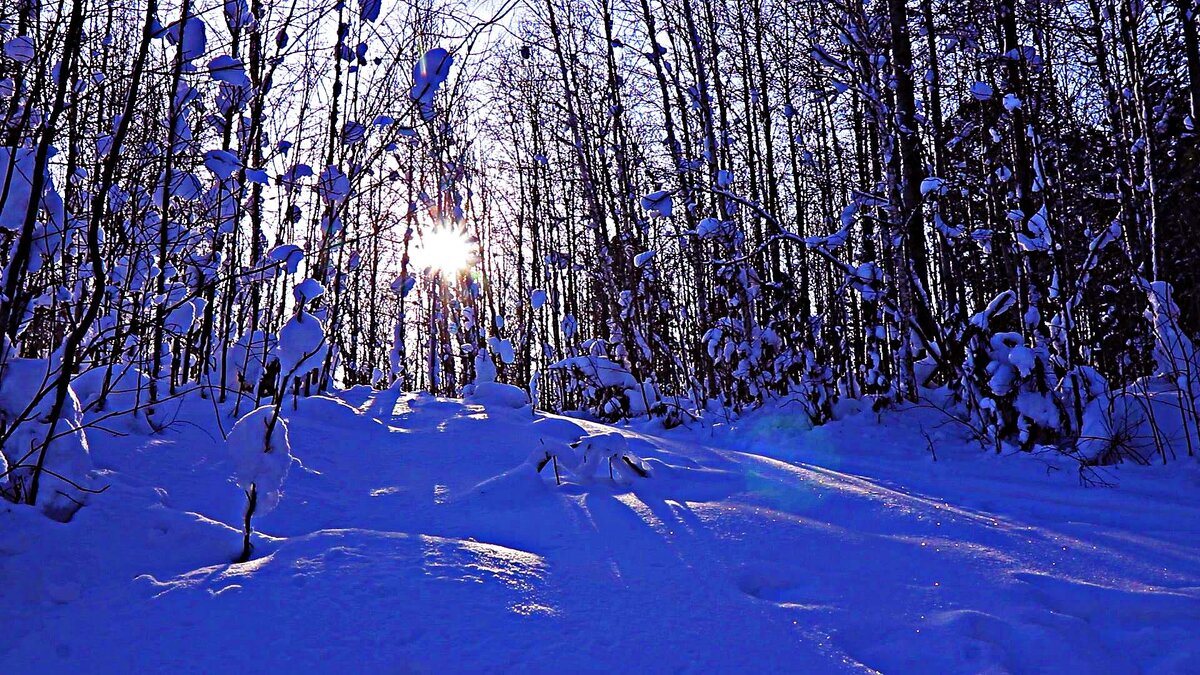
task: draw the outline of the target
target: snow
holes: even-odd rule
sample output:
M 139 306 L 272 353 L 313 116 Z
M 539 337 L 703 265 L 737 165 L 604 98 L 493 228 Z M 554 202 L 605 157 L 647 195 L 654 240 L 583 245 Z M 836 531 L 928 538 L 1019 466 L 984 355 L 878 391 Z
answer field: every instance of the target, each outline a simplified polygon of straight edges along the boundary
M 1032 45 L 997 45 L 989 11 L 938 22 L 911 64 L 892 48 L 883 2 L 789 13 L 792 3 L 699 3 L 699 23 L 676 3 L 423 3 L 401 16 L 381 0 L 282 7 L 232 0 L 72 16 L 35 0 L 16 0 L 0 21 L 0 101 L 8 119 L 0 160 L 0 280 L 5 323 L 0 339 L 0 662 L 11 672 L 540 672 L 1059 672 L 1200 673 L 1200 363 L 1192 283 L 1167 284 L 1189 252 L 1177 243 L 1191 128 L 1175 78 L 1116 60 L 1121 122 L 1137 107 L 1139 127 L 1106 139 L 1105 95 L 1055 103 L 1048 64 Z M 1022 11 L 1018 33 L 1070 57 L 1090 50 L 1068 25 Z M 1155 4 L 1133 3 L 1134 38 L 1173 35 Z M 1062 110 L 1093 123 L 1083 139 L 1096 153 L 1073 153 Z M 439 265 L 415 259 L 431 233 L 451 234 L 448 250 Z M 730 47 L 760 46 L 765 15 L 767 46 L 749 71 Z M 899 155 L 898 134 L 917 133 L 919 167 Z M 924 70 L 916 111 L 899 108 Z M 424 386 L 462 398 L 402 392 Z
M 325 294 L 325 288 L 321 283 L 311 278 L 306 278 L 297 284 L 293 290 L 293 296 L 298 304 L 304 305 L 315 299 Z
M 283 175 L 280 179 L 285 185 L 292 186 L 300 181 L 300 179 L 310 177 L 315 175 L 313 170 L 308 164 L 296 164 Z
M 245 490 L 250 490 L 252 485 L 256 488 L 257 496 L 256 515 L 266 514 L 275 508 L 280 500 L 282 487 L 292 462 L 287 421 L 277 417 L 274 407 L 268 405 L 257 408 L 239 419 L 230 431 L 226 443 L 233 460 L 237 484 Z
M 489 348 L 499 356 L 501 361 L 506 364 L 511 364 L 515 362 L 515 354 L 513 346 L 510 340 L 493 337 L 488 339 Z
M 0 206 L 0 230 L 20 231 L 24 223 L 33 188 L 32 181 L 36 164 L 36 151 L 31 148 L 14 149 L 0 146 L 0 193 L 4 198 Z M 55 191 L 53 179 L 48 170 L 44 170 L 44 191 L 40 197 L 40 206 L 50 215 L 50 225 L 59 226 L 64 222 L 64 209 L 61 196 Z
M 223 150 L 209 150 L 204 155 L 204 164 L 218 179 L 223 180 L 227 179 L 239 170 L 241 163 L 234 153 Z
M 280 362 L 282 373 L 300 375 L 320 366 L 324 358 L 325 344 L 325 332 L 323 323 L 314 315 L 301 311 L 292 318 L 280 329 L 278 343 L 274 352 Z
M 284 263 L 287 274 L 292 274 L 296 272 L 300 263 L 303 261 L 305 256 L 302 248 L 293 244 L 283 244 L 272 249 L 267 256 L 269 260 Z
M 1155 339 L 1153 353 L 1157 375 L 1167 381 L 1189 389 L 1200 383 L 1200 359 L 1193 343 L 1178 323 L 1180 311 L 1174 300 L 1174 291 L 1170 284 L 1160 281 L 1142 284 L 1148 298 L 1149 306 L 1144 314 L 1146 319 L 1151 323 Z
M 523 390 L 515 386 L 492 381 L 476 382 L 473 394 L 467 399 L 472 402 L 477 403 L 490 410 L 497 409 L 518 409 L 526 407 L 530 402 L 528 394 Z
M 4 453 L 0 451 L 0 496 L 11 501 L 17 498 L 12 490 L 11 481 L 9 477 L 9 471 L 10 467 Z
M 245 71 L 243 62 L 228 55 L 221 55 L 211 60 L 208 65 L 212 79 L 223 82 L 236 86 L 241 87 L 251 86 L 251 82 Z
M 633 455 L 624 436 L 615 432 L 602 432 L 592 434 L 581 439 L 574 445 L 580 453 L 578 463 L 570 468 L 577 477 L 584 481 L 591 481 L 606 474 L 614 480 L 618 480 L 623 483 L 629 483 L 639 477 L 644 478 L 650 473 L 641 460 Z
M 323 201 L 337 204 L 343 201 L 350 195 L 350 183 L 348 178 L 337 165 L 328 165 L 320 175 L 317 190 Z
M 1192 497 L 1200 480 L 1195 464 L 1176 464 L 1171 472 L 1128 464 L 1104 470 L 1119 489 L 1080 488 L 1074 463 L 1057 454 L 1004 456 L 980 452 L 967 435 L 927 405 L 874 414 L 860 406 L 840 405 L 838 420 L 813 429 L 790 404 L 770 405 L 734 421 L 703 422 L 665 432 L 649 423 L 619 428 L 550 415 L 518 415 L 475 402 L 360 388 L 284 405 L 271 453 L 264 453 L 267 407 L 242 416 L 223 441 L 213 414 L 229 429 L 231 406 L 193 396 L 182 399 L 178 424 L 162 435 L 113 435 L 96 428 L 93 453 L 108 491 L 94 497 L 66 524 L 52 522 L 29 507 L 0 502 L 1 658 L 46 672 L 224 672 L 233 658 L 255 671 L 550 670 L 570 672 L 604 670 L 750 672 L 773 668 L 806 672 L 1195 672 L 1200 666 L 1200 508 Z M 236 565 L 246 478 L 271 486 L 287 470 L 275 507 L 255 516 L 255 558 Z M 552 464 L 536 467 L 549 451 L 559 460 L 559 481 Z M 926 432 L 937 446 L 937 462 L 926 451 Z
M 482 383 L 495 382 L 497 374 L 497 370 L 494 363 L 486 350 L 479 350 L 476 355 L 474 363 L 476 374 L 474 382 L 477 386 Z
M 256 21 L 246 0 L 225 0 L 224 5 L 224 10 L 227 22 L 229 26 L 244 27 L 254 25 Z
M 710 217 L 701 220 L 697 225 L 696 234 L 700 239 L 730 238 L 729 239 L 735 238 L 737 231 L 736 223 L 733 221 L 723 221 L 717 218 Z
M 34 42 L 29 36 L 19 36 L 6 41 L 3 46 L 3 52 L 8 58 L 21 63 L 26 63 L 30 61 L 34 58 L 35 54 Z
M 347 121 L 343 126 L 341 137 L 344 144 L 349 145 L 354 145 L 362 141 L 366 135 L 367 129 L 363 124 L 353 121 Z
M 853 203 L 844 208 L 840 217 L 841 226 L 839 230 L 825 237 L 814 236 L 805 238 L 805 245 L 812 248 L 824 248 L 832 251 L 840 248 L 849 240 L 851 227 L 854 222 L 854 217 L 859 208 L 859 204 Z
M 391 290 L 395 292 L 400 293 L 402 297 L 407 296 L 415 286 L 416 282 L 416 277 L 402 274 L 395 278 L 390 286 Z
M 45 359 L 8 358 L 0 362 L 0 429 L 12 430 L 0 448 L 0 454 L 5 455 L 8 474 L 8 483 L 24 495 L 30 489 L 35 467 L 41 457 L 45 468 L 54 473 L 43 473 L 39 490 L 39 503 L 43 512 L 57 520 L 69 520 L 79 506 L 87 502 L 89 495 L 77 488 L 90 488 L 93 464 L 79 400 L 73 390 L 68 386 L 62 417 L 52 432 L 47 421 L 54 404 L 57 370 Z
M 381 10 L 382 0 L 359 0 L 360 15 L 363 20 L 367 22 L 373 22 L 377 20 Z
M 414 65 L 413 74 L 414 83 L 410 93 L 411 98 L 419 107 L 423 118 L 428 121 L 433 119 L 434 115 L 433 99 L 439 88 L 449 76 L 449 71 L 453 63 L 453 58 L 444 48 L 435 48 L 430 50 Z
M 946 190 L 945 181 L 940 178 L 931 176 L 924 179 L 921 184 L 920 191 L 923 196 L 931 192 L 938 194 L 943 194 Z
M 971 324 L 981 329 L 986 330 L 989 326 L 991 320 L 1003 314 L 1016 304 L 1016 294 L 1010 290 L 1005 290 L 992 299 L 985 310 L 973 316 L 971 320 Z
M 1083 414 L 1076 450 L 1083 459 L 1096 462 L 1132 461 L 1141 463 L 1154 462 L 1183 457 L 1200 450 L 1200 433 L 1193 414 L 1198 402 L 1187 392 L 1177 388 L 1164 386 L 1154 389 L 1151 383 L 1142 382 L 1137 385 L 1114 392 L 1105 392 L 1089 403 Z
M 207 26 L 201 18 L 194 16 L 189 16 L 183 26 L 183 39 L 181 53 L 184 61 L 189 62 L 201 57 L 207 49 Z M 173 45 L 179 43 L 180 35 L 180 24 L 176 21 L 165 33 L 167 40 Z
M 252 389 L 257 386 L 261 379 L 266 365 L 266 355 L 274 349 L 274 339 L 259 330 L 252 333 L 246 333 L 230 346 L 226 362 L 226 381 L 229 387 L 235 387 L 240 382 Z
M 206 302 L 203 298 L 195 298 L 179 305 L 165 317 L 164 325 L 168 332 L 176 334 L 187 334 L 204 314 Z
M 672 193 L 669 191 L 657 191 L 644 196 L 641 200 L 642 208 L 646 210 L 651 216 L 666 218 L 672 217 L 673 205 Z
M 608 387 L 635 388 L 638 384 L 627 369 L 608 358 L 588 355 L 583 356 L 571 357 L 552 364 L 547 368 L 565 370 L 595 386 Z

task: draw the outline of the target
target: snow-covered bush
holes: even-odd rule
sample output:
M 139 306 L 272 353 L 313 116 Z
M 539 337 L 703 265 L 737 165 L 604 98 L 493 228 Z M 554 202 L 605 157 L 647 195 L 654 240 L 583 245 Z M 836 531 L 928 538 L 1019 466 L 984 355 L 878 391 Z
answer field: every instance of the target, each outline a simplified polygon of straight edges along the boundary
M 528 393 L 516 386 L 492 381 L 493 382 L 476 382 L 471 395 L 466 397 L 466 400 L 483 405 L 488 408 L 509 409 L 519 409 L 528 406 L 530 402 Z
M 143 372 L 132 364 L 119 362 L 114 364 L 86 368 L 72 379 L 71 388 L 76 394 L 83 412 L 111 417 L 106 423 L 106 428 L 123 427 L 134 433 L 149 433 L 154 429 L 147 414 L 149 379 Z
M 487 349 L 479 349 L 474 358 L 475 376 L 474 382 L 463 388 L 463 396 L 465 400 L 493 409 L 520 409 L 530 405 L 531 399 L 530 394 L 518 387 L 496 381 L 497 369 Z
M 1189 401 L 1185 393 L 1176 388 L 1159 385 L 1157 390 L 1151 390 L 1145 381 L 1112 393 L 1105 393 L 1091 402 L 1085 410 L 1076 449 L 1081 459 L 1090 464 L 1111 464 L 1128 461 L 1146 465 L 1156 458 L 1164 463 L 1183 455 L 1190 455 L 1200 448 L 1200 437 L 1194 416 L 1188 413 L 1190 407 L 1194 410 L 1195 400 Z
M 572 445 L 579 454 L 578 464 L 571 469 L 580 480 L 588 481 L 607 472 L 608 477 L 627 484 L 637 478 L 649 477 L 649 469 L 643 461 L 629 450 L 628 441 L 620 433 L 606 432 L 586 436 Z
M 33 179 L 36 168 L 36 151 L 31 148 L 0 147 L 0 193 L 4 198 L 0 205 L 0 230 L 19 231 L 22 227 L 29 203 L 33 198 Z M 41 208 L 50 218 L 46 225 L 56 229 L 64 223 L 64 204 L 54 185 L 54 181 L 47 167 L 43 167 L 43 190 L 39 198 Z M 55 248 L 42 236 L 38 241 L 43 250 Z
M 267 356 L 272 353 L 275 347 L 275 339 L 262 331 L 246 332 L 229 347 L 225 365 L 226 386 L 249 392 L 256 392 L 260 386 L 268 365 Z
M 1015 305 L 1016 297 L 1012 291 L 1005 291 L 992 300 L 988 307 L 973 316 L 964 330 L 965 355 L 954 388 L 976 432 L 999 449 L 1002 442 L 1013 442 L 1026 450 L 1037 444 L 1055 442 L 1065 433 L 1066 417 L 1057 393 L 1058 381 L 1048 349 L 1044 346 L 1028 346 L 1020 333 L 996 330 L 1003 315 Z
M 590 354 L 561 360 L 548 366 L 548 370 L 560 372 L 568 400 L 602 419 L 614 421 L 663 411 L 661 394 L 653 383 L 639 383 L 625 367 L 606 356 Z
M 480 349 L 476 355 L 474 363 L 475 367 L 475 384 L 495 382 L 497 375 L 497 369 L 487 350 Z
M 1180 396 L 1190 401 L 1195 399 L 1200 391 L 1200 355 L 1180 324 L 1180 310 L 1174 299 L 1174 291 L 1170 285 L 1160 281 L 1149 283 L 1142 281 L 1141 285 L 1147 294 L 1148 306 L 1144 315 L 1150 326 L 1154 341 L 1153 355 L 1155 366 L 1154 377 L 1179 392 Z M 1196 406 L 1188 404 L 1183 410 L 1195 420 Z
M 562 441 L 554 440 L 548 440 L 543 438 L 527 460 L 539 474 L 548 466 L 552 467 L 555 478 L 557 484 L 562 485 L 562 468 L 573 470 L 579 466 L 579 456 L 572 445 Z
M 284 380 L 294 378 L 298 380 L 312 371 L 321 367 L 324 361 L 326 349 L 326 334 L 323 322 L 316 316 L 304 311 L 299 311 L 280 329 L 277 343 L 272 353 L 279 363 L 280 372 Z M 285 381 L 281 383 L 281 395 L 288 383 Z
M 9 466 L 6 458 L 4 454 L 0 451 L 0 498 L 12 501 L 17 501 L 17 496 L 11 486 L 11 482 L 9 476 Z
M 561 484 L 564 470 L 577 480 L 585 483 L 604 476 L 618 482 L 627 484 L 638 478 L 650 477 L 650 470 L 647 464 L 629 449 L 628 442 L 624 436 L 615 432 L 604 432 L 582 436 L 572 442 L 552 437 L 544 438 L 531 453 L 527 461 L 539 474 L 551 465 L 557 483 Z
M 803 411 L 814 425 L 819 425 L 834 419 L 834 407 L 838 400 L 838 393 L 833 370 L 819 361 L 814 350 L 805 348 L 801 350 L 790 350 L 785 352 L 791 360 L 786 370 L 791 381 L 789 395 L 803 406 Z
M 235 466 L 237 484 L 246 492 L 248 503 L 244 519 L 244 544 L 241 562 L 248 560 L 252 549 L 250 542 L 251 528 L 251 518 L 257 513 L 268 513 L 276 507 L 281 497 L 282 487 L 292 461 L 287 423 L 279 417 L 277 406 L 262 406 L 241 417 L 231 430 L 226 442 Z
M 1153 374 L 1114 391 L 1103 391 L 1088 404 L 1083 414 L 1075 450 L 1088 463 L 1105 464 L 1128 461 L 1144 464 L 1156 458 L 1164 463 L 1184 455 L 1193 456 L 1200 447 L 1200 419 L 1197 414 L 1200 385 L 1200 362 L 1194 344 L 1179 325 L 1179 309 L 1173 298 L 1173 289 L 1168 283 L 1139 281 L 1148 303 L 1143 317 L 1149 322 L 1154 341 L 1152 353 L 1154 366 Z
M 89 476 L 93 467 L 79 400 L 69 386 L 58 420 L 51 417 L 55 401 L 55 391 L 50 391 L 35 402 L 39 395 L 50 386 L 56 374 L 47 360 L 9 358 L 0 365 L 0 451 L 5 457 L 9 472 L 7 494 L 18 500 L 27 500 L 40 462 L 41 469 L 37 501 L 47 515 L 58 520 L 67 520 L 87 501 Z
M 234 462 L 238 486 L 248 490 L 254 488 L 258 496 L 257 510 L 264 514 L 274 509 L 281 496 L 282 485 L 291 464 L 290 444 L 287 422 L 283 417 L 276 418 L 274 406 L 262 406 L 241 417 L 231 430 L 226 443 Z

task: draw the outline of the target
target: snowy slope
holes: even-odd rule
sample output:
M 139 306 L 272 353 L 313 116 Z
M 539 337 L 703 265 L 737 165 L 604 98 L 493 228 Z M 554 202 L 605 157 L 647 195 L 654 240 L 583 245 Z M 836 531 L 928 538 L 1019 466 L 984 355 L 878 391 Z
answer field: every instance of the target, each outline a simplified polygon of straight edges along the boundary
M 758 412 L 733 425 L 672 430 L 620 429 L 652 475 L 623 484 L 601 477 L 556 485 L 550 465 L 537 475 L 530 454 L 609 427 L 533 413 L 499 397 L 460 401 L 357 389 L 333 399 L 314 397 L 285 412 L 294 457 L 278 507 L 258 519 L 255 558 L 235 566 L 244 498 L 208 400 L 188 399 L 177 425 L 158 437 L 92 435 L 93 458 L 111 488 L 63 525 L 25 507 L 0 507 L 0 660 L 25 672 L 85 671 L 264 672 L 551 670 L 559 671 L 724 672 L 768 668 L 793 672 L 1197 672 L 1200 668 L 1200 508 L 1193 503 L 1200 472 L 1142 468 L 1113 472 L 1119 489 L 1082 488 L 1066 463 L 980 454 L 928 410 L 858 415 L 809 431 L 785 408 Z M 934 438 L 939 461 L 930 461 L 922 428 Z

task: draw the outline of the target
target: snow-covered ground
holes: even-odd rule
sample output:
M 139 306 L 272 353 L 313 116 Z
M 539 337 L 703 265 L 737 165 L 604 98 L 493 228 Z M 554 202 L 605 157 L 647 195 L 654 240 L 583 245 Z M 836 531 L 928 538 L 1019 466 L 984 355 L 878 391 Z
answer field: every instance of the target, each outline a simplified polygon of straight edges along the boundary
M 570 440 L 611 427 L 537 414 L 498 394 L 465 402 L 359 388 L 285 409 L 293 461 L 277 508 L 257 518 L 253 560 L 237 565 L 244 496 L 209 400 L 188 398 L 174 427 L 156 436 L 89 431 L 93 458 L 109 488 L 62 525 L 33 508 L 0 505 L 0 659 L 8 672 L 238 672 L 555 671 L 718 672 L 772 670 L 796 672 L 1200 672 L 1200 471 L 1193 460 L 1162 468 L 1122 467 L 1104 474 L 1116 488 L 1082 487 L 1073 464 L 1048 456 L 1001 457 L 979 451 L 935 410 L 865 411 L 811 431 L 785 406 L 757 412 L 733 424 L 663 430 L 648 423 L 619 429 L 645 478 L 620 470 L 610 481 L 604 459 L 592 480 L 572 475 Z M 563 485 L 556 485 L 552 463 L 535 472 L 546 448 L 560 454 Z

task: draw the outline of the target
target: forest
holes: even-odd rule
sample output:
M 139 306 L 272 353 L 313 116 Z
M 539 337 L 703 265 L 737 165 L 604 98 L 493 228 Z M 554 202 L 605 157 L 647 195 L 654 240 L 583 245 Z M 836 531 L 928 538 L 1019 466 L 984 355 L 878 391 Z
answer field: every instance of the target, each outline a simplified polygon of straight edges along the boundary
M 1200 163 L 1200 6 L 1190 0 L 7 0 L 0 7 L 0 505 L 28 506 L 62 523 L 112 497 L 97 448 L 135 438 L 163 443 L 197 425 L 233 449 L 245 504 L 241 561 L 253 556 L 251 515 L 274 509 L 303 411 L 345 391 L 358 402 L 413 395 L 530 404 L 533 411 L 659 431 L 730 426 L 783 406 L 808 429 L 837 424 L 851 407 L 873 422 L 927 419 L 975 453 L 1005 457 L 992 471 L 1008 477 L 1014 456 L 1054 463 L 1084 487 L 1115 486 L 1111 466 L 1191 467 L 1200 448 Z M 608 448 L 606 476 L 644 479 L 653 464 Z M 942 441 L 924 423 L 905 457 L 936 462 Z M 565 454 L 544 453 L 556 479 Z

